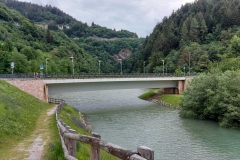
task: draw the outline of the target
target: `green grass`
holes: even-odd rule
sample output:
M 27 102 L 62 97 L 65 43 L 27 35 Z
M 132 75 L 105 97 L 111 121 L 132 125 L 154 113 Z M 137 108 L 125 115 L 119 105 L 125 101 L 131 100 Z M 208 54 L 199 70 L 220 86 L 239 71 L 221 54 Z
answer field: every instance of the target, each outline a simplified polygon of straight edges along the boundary
M 147 92 L 139 96 L 140 99 L 144 99 L 145 100 L 152 97 L 158 93 L 161 93 L 161 90 L 159 89 L 152 89 Z
M 50 118 L 49 126 L 50 130 L 51 139 L 48 141 L 50 141 L 44 151 L 44 155 L 42 159 L 45 160 L 65 160 L 61 142 L 59 135 L 58 129 L 57 127 L 56 116 L 54 113 Z
M 12 148 L 19 142 L 30 135 L 34 131 L 36 124 L 38 118 L 41 113 L 45 110 L 52 107 L 50 104 L 47 104 L 28 94 L 24 92 L 4 81 L 0 79 L 0 157 L 4 157 L 10 153 Z
M 182 95 L 172 94 L 164 94 L 164 96 L 163 94 L 159 100 L 170 103 L 170 104 L 174 106 L 178 106 L 181 101 Z
M 81 127 L 80 127 L 79 123 L 80 119 L 80 116 L 79 111 L 69 106 L 65 106 L 60 113 L 60 118 L 73 129 L 77 131 L 76 132 L 79 134 L 90 135 L 92 134 L 88 131 L 87 131 Z M 86 160 L 90 159 L 90 145 L 83 143 L 77 142 L 77 159 L 82 160 Z M 117 160 L 117 158 L 106 152 L 102 150 L 101 151 L 101 159 L 104 160 Z

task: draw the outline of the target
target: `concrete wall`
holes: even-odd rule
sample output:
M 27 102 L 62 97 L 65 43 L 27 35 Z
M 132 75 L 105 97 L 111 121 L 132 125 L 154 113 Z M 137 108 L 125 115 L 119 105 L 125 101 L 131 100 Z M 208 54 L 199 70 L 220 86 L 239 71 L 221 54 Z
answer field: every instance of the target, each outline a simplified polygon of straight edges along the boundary
M 33 79 L 29 80 L 23 79 L 16 79 L 10 80 L 12 79 L 7 79 L 6 81 L 16 87 L 24 91 L 37 98 L 41 100 L 41 101 L 48 102 L 48 89 L 43 80 L 37 80 Z

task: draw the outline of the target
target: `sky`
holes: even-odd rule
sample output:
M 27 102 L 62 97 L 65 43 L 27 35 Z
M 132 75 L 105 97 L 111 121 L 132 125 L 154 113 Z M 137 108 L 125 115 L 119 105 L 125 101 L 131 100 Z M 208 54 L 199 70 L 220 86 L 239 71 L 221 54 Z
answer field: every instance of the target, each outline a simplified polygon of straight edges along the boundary
M 137 33 L 139 37 L 145 37 L 150 34 L 157 23 L 162 21 L 165 16 L 169 17 L 173 11 L 179 9 L 183 5 L 187 3 L 191 3 L 195 0 L 18 0 L 21 1 L 29 2 L 45 6 L 46 4 L 56 7 L 80 21 L 89 25 L 93 22 L 98 25 L 112 29 L 120 30 L 122 29 Z

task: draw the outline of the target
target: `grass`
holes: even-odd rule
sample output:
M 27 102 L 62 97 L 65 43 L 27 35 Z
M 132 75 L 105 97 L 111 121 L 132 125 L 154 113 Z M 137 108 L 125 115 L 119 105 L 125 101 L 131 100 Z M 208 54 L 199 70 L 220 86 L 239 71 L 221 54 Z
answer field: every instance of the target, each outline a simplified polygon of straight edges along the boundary
M 50 120 L 48 124 L 48 128 L 51 128 L 50 132 L 49 130 L 51 136 L 49 137 L 51 137 L 43 152 L 43 156 L 44 155 L 42 159 L 45 160 L 65 160 L 64 155 L 64 154 L 61 143 L 57 126 L 56 117 L 54 113 L 51 117 L 50 115 Z
M 170 104 L 174 106 L 178 106 L 179 105 L 181 101 L 182 95 L 174 94 L 166 94 L 162 95 L 159 99 L 159 100 L 170 103 Z
M 30 95 L 24 92 L 4 81 L 0 79 L 0 156 L 3 160 L 8 158 L 4 158 L 18 153 L 12 149 L 20 142 L 28 139 L 30 141 L 26 141 L 26 146 L 32 142 L 30 136 L 36 128 L 37 124 L 41 124 L 44 125 L 44 123 L 39 123 L 38 121 L 40 116 L 50 108 L 52 108 L 52 105 L 45 103 Z M 23 147 L 25 146 L 24 143 Z
M 79 134 L 90 135 L 91 133 L 80 126 L 82 126 L 82 124 L 80 122 L 80 116 L 79 111 L 69 106 L 65 106 L 60 113 L 60 118 L 73 129 Z M 77 159 L 82 160 L 86 160 L 90 159 L 90 145 L 83 143 L 77 142 Z M 106 152 L 102 150 L 101 151 L 101 159 L 104 160 L 117 160 L 117 158 Z
M 160 89 L 152 89 L 147 92 L 139 96 L 140 99 L 144 99 L 145 100 L 152 97 L 157 94 L 162 92 L 161 91 Z

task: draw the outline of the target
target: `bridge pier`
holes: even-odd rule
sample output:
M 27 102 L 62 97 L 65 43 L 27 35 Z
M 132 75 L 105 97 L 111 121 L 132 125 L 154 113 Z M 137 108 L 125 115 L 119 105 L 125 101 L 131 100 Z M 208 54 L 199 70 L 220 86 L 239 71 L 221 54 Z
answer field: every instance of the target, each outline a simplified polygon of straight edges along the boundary
M 186 80 L 180 80 L 179 79 L 177 88 L 164 88 L 163 90 L 164 94 L 182 94 L 183 92 L 187 87 L 188 83 L 192 78 L 190 77 L 191 78 L 186 78 Z

